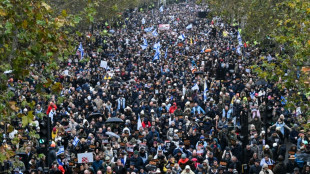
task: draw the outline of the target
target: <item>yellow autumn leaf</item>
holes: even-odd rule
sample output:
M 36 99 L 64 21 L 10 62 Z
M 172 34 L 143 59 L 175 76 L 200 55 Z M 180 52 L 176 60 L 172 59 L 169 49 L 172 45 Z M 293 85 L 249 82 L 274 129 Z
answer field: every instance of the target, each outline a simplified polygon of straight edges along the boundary
M 64 19 L 55 18 L 55 23 L 57 27 L 62 27 L 64 25 L 65 21 Z
M 7 13 L 6 13 L 4 9 L 0 9 L 0 16 L 6 16 Z
M 17 112 L 19 109 L 20 108 L 16 107 L 16 102 L 14 101 L 10 101 L 9 104 L 11 109 Z
M 24 28 L 27 28 L 28 23 L 25 19 L 22 24 L 23 29 Z
M 44 2 L 43 1 L 41 5 L 45 7 L 47 9 L 45 10 L 50 10 L 51 8 L 49 5 Z
M 296 4 L 297 3 L 289 2 L 288 5 L 289 7 L 294 8 L 295 8 Z

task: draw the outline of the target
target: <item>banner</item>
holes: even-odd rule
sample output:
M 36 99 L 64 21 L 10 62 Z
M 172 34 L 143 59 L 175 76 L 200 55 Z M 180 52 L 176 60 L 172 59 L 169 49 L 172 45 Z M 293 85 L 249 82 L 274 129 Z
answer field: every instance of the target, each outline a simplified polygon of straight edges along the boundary
M 78 163 L 89 163 L 93 162 L 93 153 L 79 153 L 77 154 L 78 158 Z
M 170 24 L 159 24 L 159 25 L 158 29 L 161 30 L 170 30 Z

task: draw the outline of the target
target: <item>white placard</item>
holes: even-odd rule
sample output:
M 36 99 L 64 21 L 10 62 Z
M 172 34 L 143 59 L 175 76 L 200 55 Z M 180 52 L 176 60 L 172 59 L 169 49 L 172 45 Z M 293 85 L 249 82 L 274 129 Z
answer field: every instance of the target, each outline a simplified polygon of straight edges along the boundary
M 100 67 L 105 68 L 106 70 L 107 66 L 107 61 L 105 61 L 101 60 Z
M 93 162 L 93 153 L 79 153 L 78 155 L 77 153 L 78 159 L 78 163 L 89 163 Z
M 64 73 L 65 76 L 68 76 L 69 74 L 69 70 L 65 70 Z
M 161 30 L 170 30 L 170 24 L 159 24 L 158 29 Z

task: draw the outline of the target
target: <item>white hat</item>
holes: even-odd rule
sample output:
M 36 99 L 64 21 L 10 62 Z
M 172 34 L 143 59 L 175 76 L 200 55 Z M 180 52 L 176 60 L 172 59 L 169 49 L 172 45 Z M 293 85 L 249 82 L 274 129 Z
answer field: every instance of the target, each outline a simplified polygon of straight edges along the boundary
M 263 169 L 267 167 L 268 169 L 268 164 L 265 163 L 265 165 L 264 163 L 262 167 Z
M 190 166 L 188 165 L 186 165 L 185 169 L 190 169 Z
M 273 147 L 277 147 L 277 143 L 273 143 Z
M 269 149 L 270 148 L 269 145 L 265 145 L 265 149 Z

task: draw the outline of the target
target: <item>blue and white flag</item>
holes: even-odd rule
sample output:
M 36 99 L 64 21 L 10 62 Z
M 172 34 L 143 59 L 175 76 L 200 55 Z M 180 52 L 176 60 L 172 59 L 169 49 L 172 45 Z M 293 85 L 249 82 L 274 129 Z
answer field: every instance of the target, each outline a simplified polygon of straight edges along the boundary
M 78 49 L 79 53 L 80 51 L 81 59 L 83 59 L 84 53 L 84 51 L 81 41 Z
M 168 46 L 166 49 L 164 58 L 166 59 L 167 57 Z
M 153 26 L 151 27 L 145 28 L 144 31 L 147 32 L 151 32 L 152 31 L 154 27 Z
M 158 51 L 161 46 L 159 41 L 158 43 L 155 43 L 153 47 L 153 49 L 157 51 L 157 49 Z
M 190 89 L 194 91 L 195 90 L 199 90 L 199 87 L 197 83 L 195 83 L 195 85 Z
M 80 141 L 78 137 L 75 137 L 72 144 L 73 144 L 74 148 L 79 142 Z
M 204 53 L 205 51 L 206 46 L 204 46 L 201 51 L 201 53 Z
M 162 13 L 164 9 L 163 10 L 163 6 L 162 5 L 159 9 L 160 12 Z
M 141 22 L 142 22 L 142 25 L 146 24 L 145 23 L 145 18 L 143 18 Z
M 63 153 L 64 153 L 64 146 L 61 146 L 56 154 L 57 156 Z
M 241 48 L 240 44 L 238 47 L 237 45 L 237 49 L 236 51 L 240 56 L 242 53 L 240 48 Z
M 160 54 L 160 52 L 158 51 L 156 51 L 154 57 L 153 56 L 153 61 L 158 60 L 159 60 L 160 56 L 159 58 Z
M 182 34 L 177 38 L 180 39 L 183 41 L 185 40 L 185 36 L 184 33 Z
M 142 44 L 141 46 L 144 51 L 148 46 L 147 40 L 144 38 L 143 46 Z
M 240 33 L 238 31 L 238 36 L 237 37 L 239 45 L 240 46 L 244 45 L 242 43 L 242 39 Z
M 192 24 L 189 24 L 186 28 L 187 30 L 192 29 L 193 25 L 192 27 Z
M 64 166 L 64 165 L 59 157 L 58 159 L 57 157 L 57 161 L 59 165 Z
M 152 33 L 153 36 L 156 37 L 158 36 L 157 30 L 155 29 Z
M 160 42 L 159 42 L 155 44 L 154 47 L 156 51 L 154 56 L 153 61 L 155 60 L 159 60 L 160 58 Z
M 142 122 L 141 121 L 140 114 L 138 114 L 138 119 L 137 126 L 137 130 L 141 129 L 139 128 L 142 127 Z
M 203 92 L 204 102 L 208 101 L 207 100 L 207 95 L 208 89 L 207 84 L 205 79 L 204 86 L 204 94 Z

